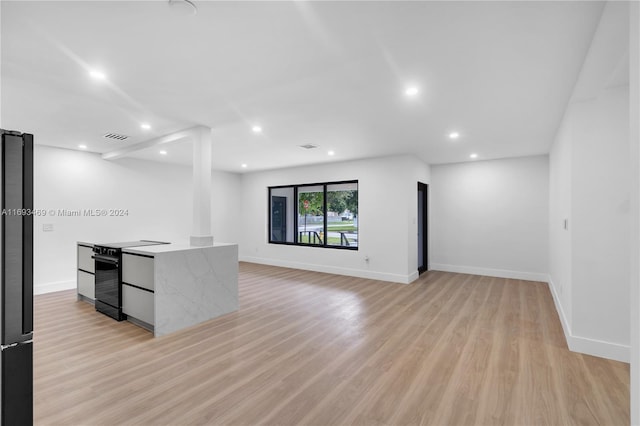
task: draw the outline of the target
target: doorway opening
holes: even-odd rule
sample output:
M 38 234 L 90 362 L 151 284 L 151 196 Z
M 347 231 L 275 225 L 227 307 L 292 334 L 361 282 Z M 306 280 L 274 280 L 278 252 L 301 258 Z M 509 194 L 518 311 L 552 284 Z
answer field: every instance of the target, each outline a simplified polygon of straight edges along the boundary
M 420 275 L 428 270 L 428 184 L 418 182 L 418 207 L 417 218 L 418 240 L 418 271 Z

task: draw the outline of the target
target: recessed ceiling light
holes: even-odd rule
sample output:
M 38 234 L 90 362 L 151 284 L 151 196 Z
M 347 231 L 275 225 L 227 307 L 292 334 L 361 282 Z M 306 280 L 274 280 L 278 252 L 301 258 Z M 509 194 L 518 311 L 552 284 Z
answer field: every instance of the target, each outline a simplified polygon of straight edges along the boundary
M 261 133 L 262 131 L 262 127 L 257 125 L 255 125 L 252 127 L 252 131 L 255 133 Z
M 147 123 L 142 123 L 140 126 L 142 129 L 147 130 L 151 129 L 151 125 Z
M 81 144 L 77 146 L 79 147 L 77 148 L 82 149 L 87 149 L 87 146 L 83 144 Z
M 98 80 L 105 80 L 107 75 L 102 72 L 97 70 L 91 70 L 89 73 L 89 74 L 93 79 Z
M 328 155 L 331 156 L 335 155 L 335 152 L 333 150 L 329 150 L 331 151 L 328 151 Z
M 418 87 L 414 86 L 410 86 L 405 89 L 405 95 L 409 97 L 415 97 L 419 92 L 419 91 Z
M 458 139 L 460 136 L 461 135 L 457 132 L 452 132 L 449 134 L 449 138 L 452 139 Z
M 241 166 L 242 168 L 246 168 L 249 166 L 246 164 L 242 164 Z
M 167 151 L 163 150 L 162 150 L 158 152 L 162 155 L 167 155 Z
M 479 155 L 475 153 L 471 153 L 473 154 L 470 154 L 470 158 L 473 159 L 477 158 L 478 156 Z

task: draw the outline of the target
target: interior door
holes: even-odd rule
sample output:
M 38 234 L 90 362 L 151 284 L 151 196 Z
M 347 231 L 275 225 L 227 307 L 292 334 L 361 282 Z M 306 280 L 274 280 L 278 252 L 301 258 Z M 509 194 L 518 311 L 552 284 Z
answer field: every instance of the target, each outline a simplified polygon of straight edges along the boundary
M 287 221 L 286 214 L 287 197 L 277 196 L 272 196 L 272 201 L 271 205 L 272 210 L 271 219 L 271 240 L 275 242 L 287 242 L 286 221 Z
M 418 198 L 417 202 L 418 208 L 417 217 L 418 239 L 418 272 L 421 274 L 428 270 L 428 185 L 420 182 L 418 182 Z

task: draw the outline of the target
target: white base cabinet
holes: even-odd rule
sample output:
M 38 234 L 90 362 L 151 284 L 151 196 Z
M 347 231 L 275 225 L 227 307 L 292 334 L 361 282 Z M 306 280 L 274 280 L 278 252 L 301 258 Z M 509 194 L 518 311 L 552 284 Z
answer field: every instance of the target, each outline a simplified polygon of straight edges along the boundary
M 123 311 L 128 317 L 132 317 L 150 326 L 155 325 L 154 300 L 154 257 L 147 255 L 132 254 L 123 252 L 122 257 L 122 307 Z
M 154 291 L 154 257 L 132 254 L 123 252 L 122 257 L 122 282 L 128 284 Z
M 82 270 L 77 270 L 77 288 L 78 294 L 83 296 L 91 300 L 95 300 L 95 276 Z
M 86 243 L 77 243 L 77 289 L 78 299 L 83 299 L 91 302 L 95 302 L 95 272 L 93 256 L 93 245 Z
M 124 313 L 131 317 L 132 317 L 152 326 L 154 323 L 154 293 L 144 290 L 126 284 L 122 284 L 122 308 Z

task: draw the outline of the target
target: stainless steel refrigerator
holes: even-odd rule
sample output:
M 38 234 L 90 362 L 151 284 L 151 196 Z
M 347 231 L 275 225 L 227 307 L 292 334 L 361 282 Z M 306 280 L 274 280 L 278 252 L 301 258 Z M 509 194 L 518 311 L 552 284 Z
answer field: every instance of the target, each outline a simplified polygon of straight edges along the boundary
M 0 401 L 1 405 L 0 424 L 5 425 L 28 425 L 33 424 L 33 212 L 33 135 L 0 129 L 1 141 L 0 204 L 0 261 L 1 265 L 0 282 L 0 308 L 1 350 Z

